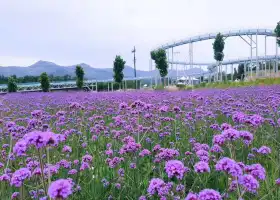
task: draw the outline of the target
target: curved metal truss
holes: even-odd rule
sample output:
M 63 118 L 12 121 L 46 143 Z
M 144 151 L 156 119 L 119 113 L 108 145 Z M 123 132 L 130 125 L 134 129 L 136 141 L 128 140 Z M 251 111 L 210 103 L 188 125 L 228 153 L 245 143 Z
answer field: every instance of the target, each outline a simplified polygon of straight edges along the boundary
M 260 66 L 260 62 L 266 61 L 275 62 L 275 72 L 278 76 L 278 64 L 280 59 L 278 55 L 278 47 L 276 44 L 276 51 L 275 55 L 267 56 L 267 37 L 275 37 L 275 45 L 278 40 L 273 30 L 267 29 L 246 29 L 244 30 L 233 30 L 222 32 L 221 33 L 225 39 L 229 37 L 239 37 L 249 46 L 250 52 L 250 57 L 224 61 L 219 63 L 208 63 L 198 62 L 200 63 L 193 62 L 193 49 L 194 43 L 207 40 L 215 39 L 218 33 L 212 33 L 191 37 L 177 41 L 165 44 L 158 47 L 155 49 L 163 49 L 167 51 L 168 62 L 171 64 L 171 71 L 173 71 L 173 65 L 176 64 L 177 78 L 178 80 L 178 74 L 177 65 L 184 65 L 186 70 L 189 65 L 190 70 L 194 66 L 206 66 L 211 74 L 214 74 L 214 80 L 218 81 L 223 79 L 222 70 L 225 65 L 226 69 L 225 73 L 227 73 L 227 65 L 239 64 L 241 63 L 248 64 L 251 71 L 251 79 L 252 77 L 252 68 L 256 66 Z M 181 52 L 174 52 L 174 48 L 180 46 L 187 44 L 189 45 L 189 62 L 182 62 L 178 61 L 174 62 L 174 54 Z M 258 42 L 258 36 L 265 36 L 265 55 L 259 57 Z M 256 67 L 256 78 L 262 73 L 258 67 Z M 171 62 L 169 57 L 170 55 L 169 51 L 171 48 Z
M 273 56 L 269 55 L 271 56 L 267 56 L 251 57 L 253 58 L 249 57 L 235 59 L 223 61 L 221 64 L 224 65 L 239 64 L 248 63 L 252 61 L 253 62 L 259 62 L 275 60 L 280 60 L 280 58 L 279 56 L 271 55 Z M 213 68 L 217 66 L 218 64 L 215 62 L 211 62 L 213 63 L 192 63 L 192 64 L 192 65 L 197 66 L 206 66 L 210 68 L 211 67 Z M 190 62 L 173 61 L 168 61 L 168 63 L 172 64 L 185 65 L 189 65 L 191 64 Z
M 160 48 L 165 50 L 179 46 L 192 43 L 203 41 L 213 39 L 217 36 L 218 33 L 211 33 L 207 34 L 191 37 L 170 43 L 165 44 L 155 49 L 159 49 Z M 256 35 L 271 36 L 275 36 L 275 34 L 273 30 L 267 29 L 247 29 L 245 30 L 233 30 L 222 32 L 221 33 L 224 37 L 229 38 L 227 37 L 242 36 L 251 36 Z

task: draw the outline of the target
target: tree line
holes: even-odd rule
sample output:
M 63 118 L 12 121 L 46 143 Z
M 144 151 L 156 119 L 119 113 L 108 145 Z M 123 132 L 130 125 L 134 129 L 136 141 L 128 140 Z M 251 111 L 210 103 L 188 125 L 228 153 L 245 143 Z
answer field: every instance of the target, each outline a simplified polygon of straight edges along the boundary
M 80 66 L 76 66 L 76 77 L 73 77 L 69 75 L 59 76 L 49 75 L 45 72 L 44 72 L 39 76 L 30 76 L 18 77 L 15 75 L 13 75 L 9 77 L 4 77 L 2 74 L 0 77 L 0 84 L 7 84 L 8 92 L 16 92 L 18 89 L 18 84 L 21 83 L 32 83 L 39 82 L 42 90 L 43 92 L 47 92 L 50 91 L 50 82 L 61 81 L 65 81 L 76 80 L 77 82 L 77 86 L 80 90 L 83 86 L 83 82 L 84 78 L 83 79 L 84 73 L 83 68 Z
M 76 85 L 78 89 L 82 89 L 84 86 L 84 78 L 85 74 L 83 69 L 80 65 L 76 66 L 75 71 L 76 77 L 72 77 L 69 75 L 61 76 L 57 76 L 49 75 L 45 72 L 44 72 L 39 76 L 30 76 L 18 77 L 15 75 L 13 75 L 9 77 L 4 77 L 2 74 L 0 77 L 0 84 L 7 84 L 8 92 L 16 92 L 18 89 L 18 83 L 22 83 L 39 82 L 42 90 L 44 92 L 49 92 L 50 90 L 50 82 L 57 81 L 63 81 L 76 80 Z M 124 76 L 123 72 L 125 65 L 126 62 L 123 60 L 121 56 L 117 55 L 113 63 L 113 77 L 116 84 L 113 84 L 113 89 L 116 89 L 116 87 L 120 88 L 121 87 Z M 107 83 L 106 86 L 102 83 L 101 85 L 100 83 L 98 89 L 107 89 Z M 128 84 L 130 85 L 131 80 Z M 137 86 L 136 82 L 135 83 Z
M 41 76 L 29 76 L 29 75 L 21 77 L 17 77 L 16 75 L 12 75 L 13 78 L 17 80 L 17 83 L 29 83 L 38 82 L 40 77 Z M 49 80 L 52 82 L 64 81 L 68 81 L 75 80 L 75 77 L 73 77 L 70 75 L 59 76 L 55 76 L 52 74 L 50 75 L 49 76 Z M 4 75 L 0 75 L 0 84 L 7 84 L 8 82 L 8 78 L 10 77 L 5 77 Z

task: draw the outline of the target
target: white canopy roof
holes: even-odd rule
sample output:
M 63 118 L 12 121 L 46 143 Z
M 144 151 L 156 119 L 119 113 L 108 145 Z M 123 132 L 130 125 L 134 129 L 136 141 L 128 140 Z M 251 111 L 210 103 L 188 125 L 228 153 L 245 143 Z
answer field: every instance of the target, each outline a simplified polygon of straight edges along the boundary
M 184 81 L 188 80 L 188 78 L 184 76 L 183 76 L 177 80 Z M 191 80 L 200 80 L 193 77 L 190 77 Z

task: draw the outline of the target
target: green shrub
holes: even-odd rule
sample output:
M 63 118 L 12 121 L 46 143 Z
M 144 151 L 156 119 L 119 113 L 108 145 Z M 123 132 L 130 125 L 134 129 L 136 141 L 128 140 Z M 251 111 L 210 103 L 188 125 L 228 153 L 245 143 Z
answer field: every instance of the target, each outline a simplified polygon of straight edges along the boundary
M 16 92 L 18 88 L 17 86 L 16 79 L 12 76 L 8 78 L 8 82 L 7 87 L 8 85 L 8 92 Z
M 84 80 L 84 71 L 82 67 L 78 65 L 78 67 L 77 65 L 75 70 L 76 76 L 76 84 L 78 88 L 78 89 L 82 89 L 83 88 Z
M 187 86 L 183 84 L 177 84 L 176 87 L 181 90 L 187 89 L 186 88 Z
M 50 87 L 50 84 L 48 76 L 46 72 L 43 72 L 40 76 L 39 80 L 41 84 L 42 91 L 44 92 L 48 92 Z
M 162 85 L 156 85 L 155 87 L 154 85 L 154 90 L 164 90 L 164 86 Z

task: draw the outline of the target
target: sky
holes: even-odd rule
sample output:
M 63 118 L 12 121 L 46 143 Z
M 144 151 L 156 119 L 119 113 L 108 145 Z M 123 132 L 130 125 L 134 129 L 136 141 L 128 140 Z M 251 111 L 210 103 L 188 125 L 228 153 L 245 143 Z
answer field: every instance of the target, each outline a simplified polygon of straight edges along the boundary
M 97 68 L 105 68 L 112 67 L 115 56 L 120 54 L 129 66 L 133 66 L 133 55 L 130 51 L 136 46 L 136 69 L 148 70 L 150 61 L 150 51 L 163 44 L 201 34 L 231 30 L 254 28 L 263 28 L 274 29 L 280 18 L 279 10 L 280 0 L 156 0 L 23 0 L 0 0 L 0 66 L 28 66 L 39 60 L 44 60 L 54 62 L 60 65 L 71 65 L 81 63 L 85 63 Z M 226 40 L 225 53 L 225 59 L 234 59 L 240 57 L 248 57 L 250 53 L 249 46 L 239 38 L 230 38 Z M 194 44 L 194 61 L 205 62 L 213 62 L 212 41 L 206 41 Z M 181 61 L 188 61 L 188 45 L 173 49 L 177 53 L 174 59 Z M 271 38 L 268 42 L 268 54 L 275 54 L 275 39 Z M 264 55 L 264 39 L 259 37 L 259 55 Z

